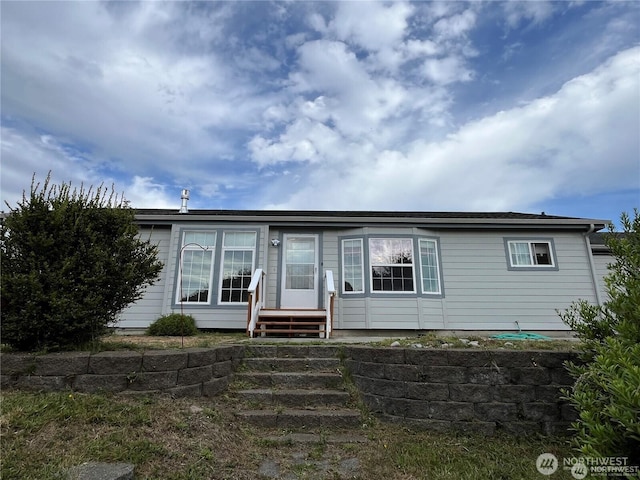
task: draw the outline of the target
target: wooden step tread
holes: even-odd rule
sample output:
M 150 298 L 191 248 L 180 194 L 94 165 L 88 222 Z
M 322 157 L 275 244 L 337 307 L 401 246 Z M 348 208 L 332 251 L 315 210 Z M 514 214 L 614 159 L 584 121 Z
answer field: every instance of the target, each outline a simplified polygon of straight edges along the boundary
M 324 310 L 311 309 L 307 310 L 303 309 L 275 309 L 271 310 L 267 309 L 263 309 L 259 311 L 259 316 L 270 317 L 326 317 L 326 311 Z
M 324 333 L 326 331 L 323 329 L 312 330 L 310 329 L 274 329 L 260 330 L 256 329 L 254 332 L 254 336 L 260 336 L 261 334 L 282 333 L 292 333 L 307 334 L 311 334 L 316 335 L 320 333 Z
M 291 322 L 285 321 L 265 321 L 259 320 L 256 324 L 257 326 L 266 325 L 264 326 L 271 325 L 281 325 L 304 326 L 323 326 L 327 322 L 321 321 L 323 322 L 299 321 L 295 321 Z

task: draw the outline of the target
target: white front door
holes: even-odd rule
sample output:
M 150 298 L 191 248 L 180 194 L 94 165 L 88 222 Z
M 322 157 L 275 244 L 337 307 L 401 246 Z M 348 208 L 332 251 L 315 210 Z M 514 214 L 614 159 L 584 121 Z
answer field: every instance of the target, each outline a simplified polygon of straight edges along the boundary
M 284 234 L 283 240 L 281 299 L 281 308 L 318 309 L 318 235 L 300 234 Z

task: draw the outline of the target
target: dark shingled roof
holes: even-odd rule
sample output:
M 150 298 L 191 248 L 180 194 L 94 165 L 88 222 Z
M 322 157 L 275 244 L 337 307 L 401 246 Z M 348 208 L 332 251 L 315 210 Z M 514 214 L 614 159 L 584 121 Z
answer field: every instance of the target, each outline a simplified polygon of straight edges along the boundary
M 624 238 L 629 234 L 624 232 L 600 232 L 596 233 L 589 234 L 590 245 L 591 243 L 592 251 L 596 254 L 609 254 L 612 252 L 607 245 L 607 237 L 614 236 L 618 238 Z
M 544 229 L 553 228 L 589 231 L 594 227 L 596 231 L 605 227 L 609 222 L 605 220 L 588 219 L 540 214 L 509 212 L 431 212 L 409 211 L 328 211 L 306 210 L 210 210 L 190 209 L 188 213 L 179 213 L 178 209 L 137 209 L 135 215 L 141 224 L 165 225 L 177 222 L 264 222 L 273 225 L 293 227 L 314 225 L 323 227 L 338 226 L 405 226 L 409 225 L 425 228 L 511 228 L 526 229 L 531 228 Z
M 552 215 L 509 212 L 432 212 L 410 211 L 329 211 L 307 210 L 215 210 L 190 209 L 188 213 L 181 215 L 190 216 L 200 215 L 205 216 L 264 216 L 297 217 L 303 216 L 314 217 L 366 218 L 414 218 L 437 219 L 511 219 L 530 220 L 565 219 L 580 220 L 575 217 L 556 216 Z M 136 209 L 137 215 L 178 215 L 178 209 Z

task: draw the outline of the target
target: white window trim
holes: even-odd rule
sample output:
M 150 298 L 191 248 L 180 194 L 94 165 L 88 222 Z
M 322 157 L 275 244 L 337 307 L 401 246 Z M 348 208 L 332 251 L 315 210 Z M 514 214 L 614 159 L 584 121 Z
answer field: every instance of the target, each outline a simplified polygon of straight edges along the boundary
M 549 240 L 525 239 L 519 240 L 517 239 L 507 240 L 507 253 L 510 269 L 556 269 L 556 265 L 553 242 Z M 531 263 L 526 265 L 517 265 L 513 263 L 511 251 L 511 244 L 524 244 L 528 245 L 530 259 Z M 535 263 L 535 256 L 533 244 L 543 244 L 547 244 L 549 250 L 550 264 L 539 264 Z
M 427 295 L 441 295 L 442 291 L 440 266 L 439 249 L 439 245 L 437 239 L 427 238 L 419 238 L 418 242 L 420 269 L 420 278 L 421 288 L 422 294 Z M 420 252 L 420 247 L 421 242 L 432 242 L 435 247 L 435 255 L 436 277 L 437 281 L 438 289 L 437 291 L 424 291 L 424 282 L 423 271 L 422 256 Z
M 414 295 L 418 293 L 416 286 L 416 265 L 414 242 L 412 237 L 374 236 L 368 238 L 368 270 L 370 291 L 371 295 Z M 412 260 L 412 264 L 376 264 L 375 266 L 383 267 L 387 266 L 392 267 L 404 266 L 405 267 L 410 265 L 412 269 L 413 291 L 378 290 L 374 290 L 373 285 L 374 277 L 371 250 L 371 240 L 409 240 L 411 245 Z
M 177 258 L 180 263 L 178 271 L 178 278 L 176 292 L 176 304 L 181 304 L 191 306 L 208 305 L 212 305 L 213 280 L 216 256 L 215 253 L 218 237 L 217 232 L 213 232 L 208 230 L 185 230 L 181 232 L 181 248 Z M 184 272 L 184 263 L 183 265 L 184 253 L 188 251 L 211 253 L 211 265 L 209 275 L 208 294 L 206 302 L 194 302 L 186 300 L 182 300 Z M 203 249 L 199 244 L 191 243 L 184 244 L 184 240 L 187 234 L 192 232 L 214 233 L 214 245 L 202 245 Z
M 365 254 L 364 249 L 364 243 L 363 238 L 349 238 L 345 239 L 342 239 L 342 247 L 341 251 L 342 259 L 342 269 L 341 276 L 342 284 L 341 288 L 344 295 L 361 295 L 365 293 L 365 281 L 364 258 Z M 360 244 L 360 265 L 362 288 L 361 290 L 357 290 L 347 291 L 345 288 L 345 267 L 346 267 L 344 259 L 345 259 L 345 241 L 358 241 Z
M 247 305 L 247 302 L 239 301 L 241 302 L 223 302 L 222 297 L 223 283 L 224 277 L 223 275 L 225 251 L 243 251 L 252 250 L 252 259 L 251 272 L 255 272 L 256 255 L 258 236 L 257 232 L 253 231 L 231 230 L 225 230 L 222 235 L 220 259 L 217 305 L 223 306 L 236 305 Z M 240 246 L 242 247 L 225 247 L 224 241 L 226 234 L 232 234 L 235 233 L 251 233 L 255 235 L 254 247 Z

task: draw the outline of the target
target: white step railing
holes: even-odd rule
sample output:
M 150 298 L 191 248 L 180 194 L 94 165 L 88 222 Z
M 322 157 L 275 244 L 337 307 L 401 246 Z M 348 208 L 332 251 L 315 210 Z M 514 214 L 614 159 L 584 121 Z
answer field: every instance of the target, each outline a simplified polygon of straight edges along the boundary
M 334 283 L 333 272 L 330 270 L 326 270 L 324 275 L 326 297 L 325 298 L 326 321 L 325 334 L 325 338 L 330 338 L 332 332 L 333 322 L 334 301 L 336 293 L 335 285 Z
M 265 306 L 264 299 L 264 282 L 263 280 L 266 275 L 262 269 L 259 268 L 255 270 L 248 288 L 248 303 L 247 326 L 247 333 L 252 339 L 253 337 L 259 317 L 260 310 Z

